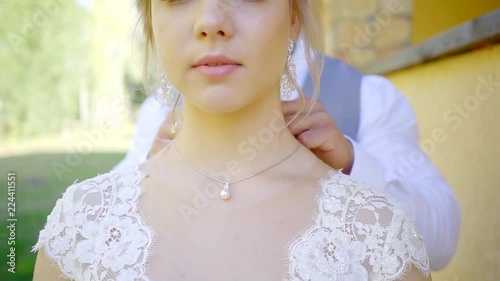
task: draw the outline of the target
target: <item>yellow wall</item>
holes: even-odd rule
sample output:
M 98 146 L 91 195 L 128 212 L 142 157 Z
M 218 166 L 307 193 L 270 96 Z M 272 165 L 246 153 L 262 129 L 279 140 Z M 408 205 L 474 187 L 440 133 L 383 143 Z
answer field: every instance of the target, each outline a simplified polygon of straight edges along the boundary
M 442 272 L 433 273 L 433 281 L 492 280 L 500 280 L 500 43 L 488 48 L 421 65 L 389 75 L 389 79 L 408 97 L 417 114 L 422 140 L 434 143 L 436 149 L 427 148 L 432 161 L 445 176 L 457 195 L 463 211 L 463 222 L 457 254 L 451 264 Z M 432 140 L 433 130 L 443 130 L 447 138 L 441 143 Z M 488 80 L 493 81 L 486 89 L 482 84 Z
M 413 44 L 417 44 L 437 34 L 462 23 L 478 17 L 494 10 L 500 8 L 500 0 L 420 0 L 414 0 L 414 28 L 412 42 Z

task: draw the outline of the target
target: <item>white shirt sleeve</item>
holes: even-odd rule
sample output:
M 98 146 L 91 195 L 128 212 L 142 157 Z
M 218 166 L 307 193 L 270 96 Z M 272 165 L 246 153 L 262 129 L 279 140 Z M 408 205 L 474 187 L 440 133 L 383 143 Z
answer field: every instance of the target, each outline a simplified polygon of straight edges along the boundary
M 358 142 L 348 139 L 353 143 L 355 157 L 351 175 L 355 179 L 366 183 L 374 189 L 395 199 L 406 205 L 425 244 L 429 255 L 431 270 L 441 270 L 450 262 L 456 250 L 461 222 L 461 209 L 453 192 L 443 177 L 420 147 L 418 129 L 415 115 L 408 101 L 393 85 L 389 80 L 379 76 L 368 75 L 363 77 L 361 89 L 360 123 L 358 133 Z
M 159 103 L 154 96 L 149 96 L 143 103 L 140 109 L 136 124 L 136 130 L 133 139 L 133 145 L 126 155 L 124 159 L 115 166 L 114 169 L 140 164 L 145 161 L 160 127 L 170 110 L 169 108 Z

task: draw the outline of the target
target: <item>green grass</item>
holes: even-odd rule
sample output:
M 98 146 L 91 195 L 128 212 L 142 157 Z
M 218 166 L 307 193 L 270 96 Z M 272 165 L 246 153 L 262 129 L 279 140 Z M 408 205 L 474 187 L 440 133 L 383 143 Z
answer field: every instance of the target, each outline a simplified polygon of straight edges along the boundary
M 0 158 L 0 202 L 0 281 L 25 281 L 32 280 L 33 271 L 36 255 L 30 252 L 38 237 L 38 233 L 45 224 L 46 218 L 54 206 L 55 202 L 61 195 L 67 187 L 77 180 L 80 181 L 108 171 L 123 158 L 124 153 L 102 153 L 82 154 L 79 163 L 67 162 L 68 154 L 52 153 L 54 154 L 32 154 L 23 156 L 4 158 Z M 7 175 L 8 171 L 14 171 L 16 175 L 16 215 L 17 219 L 16 226 L 16 274 L 7 271 L 8 265 L 6 264 L 8 252 L 7 243 L 9 232 L 7 228 Z M 54 165 L 64 166 L 69 169 L 64 173 L 58 172 L 54 169 Z

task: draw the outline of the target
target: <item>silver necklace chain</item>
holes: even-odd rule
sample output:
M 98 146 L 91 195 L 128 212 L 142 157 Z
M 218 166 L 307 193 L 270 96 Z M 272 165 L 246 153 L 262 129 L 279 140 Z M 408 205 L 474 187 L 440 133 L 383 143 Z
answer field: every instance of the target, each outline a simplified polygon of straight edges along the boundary
M 212 176 L 206 172 L 202 171 L 193 164 L 186 159 L 180 152 L 177 147 L 174 139 L 172 142 L 173 147 L 177 155 L 189 166 L 196 171 L 205 176 L 211 179 L 220 183 L 224 184 L 224 188 L 221 190 L 220 195 L 221 199 L 226 200 L 230 198 L 231 196 L 229 189 L 230 185 L 253 177 L 265 172 L 282 163 L 292 156 L 296 152 L 300 146 L 300 142 L 298 142 L 296 148 L 290 153 L 285 157 L 276 163 L 260 171 L 240 179 L 234 181 L 226 182 Z

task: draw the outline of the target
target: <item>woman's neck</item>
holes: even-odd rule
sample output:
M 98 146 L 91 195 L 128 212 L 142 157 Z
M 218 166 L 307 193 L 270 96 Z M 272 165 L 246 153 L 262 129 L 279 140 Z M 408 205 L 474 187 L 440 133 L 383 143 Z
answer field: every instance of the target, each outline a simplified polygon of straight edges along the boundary
M 242 176 L 251 173 L 257 172 L 263 168 L 268 167 L 278 162 L 294 151 L 298 143 L 286 126 L 283 116 L 280 98 L 273 99 L 264 97 L 253 102 L 246 107 L 235 112 L 223 113 L 208 113 L 186 102 L 182 110 L 183 117 L 182 127 L 176 139 L 176 146 L 185 158 L 192 164 L 203 170 L 219 171 L 230 170 L 240 170 Z

